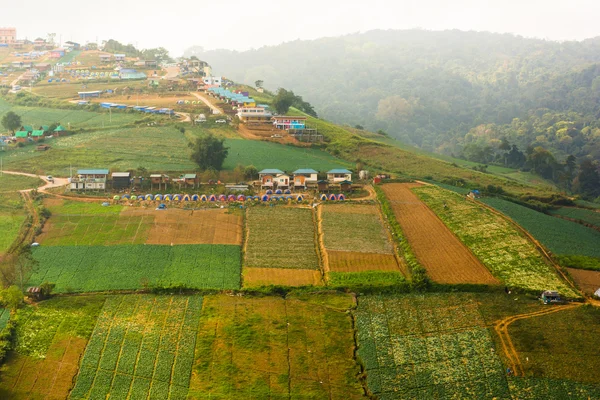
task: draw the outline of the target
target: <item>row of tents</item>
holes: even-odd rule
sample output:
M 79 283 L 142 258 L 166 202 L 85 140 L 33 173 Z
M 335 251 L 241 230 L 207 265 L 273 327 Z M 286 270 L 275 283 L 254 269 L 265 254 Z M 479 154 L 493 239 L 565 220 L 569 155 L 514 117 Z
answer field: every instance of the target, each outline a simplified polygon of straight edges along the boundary
M 141 195 L 139 196 L 126 194 L 122 196 L 116 195 L 112 199 L 117 201 L 121 200 L 140 201 L 159 201 L 206 202 L 223 202 L 264 201 L 287 201 L 291 200 L 300 202 L 304 201 L 304 195 L 273 196 L 266 194 L 259 196 L 231 195 L 217 195 L 213 194 L 209 195 L 202 194 L 202 195 L 195 194 L 191 195 L 187 194 L 157 194 L 153 195 L 151 194 Z M 346 198 L 344 194 L 323 194 L 319 197 L 321 201 L 344 201 Z

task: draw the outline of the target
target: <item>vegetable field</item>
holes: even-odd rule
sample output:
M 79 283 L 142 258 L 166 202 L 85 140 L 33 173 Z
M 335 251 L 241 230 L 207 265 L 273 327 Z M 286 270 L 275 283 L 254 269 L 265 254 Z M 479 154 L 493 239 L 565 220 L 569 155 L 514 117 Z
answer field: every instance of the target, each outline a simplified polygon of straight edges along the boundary
M 15 320 L 17 324 L 15 335 L 16 339 L 15 350 L 11 353 L 0 371 L 0 393 L 3 398 L 66 399 L 79 366 L 79 361 L 105 300 L 104 296 L 79 296 L 68 298 L 56 298 L 42 302 L 33 307 L 28 307 L 20 309 Z
M 259 287 L 264 286 L 275 285 L 295 287 L 300 286 L 315 286 L 323 284 L 321 271 L 313 269 L 269 268 L 244 267 L 242 271 L 243 283 L 244 288 Z
M 5 328 L 10 318 L 10 310 L 0 308 L 0 332 Z
M 546 247 L 555 254 L 560 255 L 582 255 L 591 257 L 600 258 L 600 232 L 573 222 L 543 214 L 520 205 L 505 200 L 494 198 L 484 198 L 482 201 L 507 215 L 530 233 Z
M 36 286 L 46 281 L 56 284 L 55 291 L 60 293 L 71 292 L 90 292 L 110 290 L 125 290 L 138 289 L 148 285 L 171 286 L 183 286 L 191 288 L 214 289 L 236 289 L 240 287 L 240 247 L 228 245 L 186 245 L 172 246 L 150 245 L 121 245 L 117 246 L 41 246 L 32 252 L 38 263 L 29 280 L 30 285 Z
M 426 295 L 361 296 L 355 312 L 359 346 L 358 355 L 365 365 L 369 390 L 383 399 L 414 398 L 424 399 L 443 398 L 508 398 L 509 392 L 503 365 L 494 350 L 494 343 L 475 301 L 469 295 L 432 294 Z
M 562 207 L 558 209 L 551 211 L 551 214 L 555 216 L 565 217 L 571 219 L 584 222 L 584 223 L 593 225 L 600 228 L 600 212 L 598 212 L 586 209 L 571 207 Z
M 563 295 L 578 296 L 566 283 L 560 280 L 553 268 L 547 263 L 532 243 L 507 221 L 473 202 L 466 200 L 460 195 L 432 186 L 414 188 L 413 190 L 484 264 L 494 275 L 502 280 L 506 285 L 540 292 L 549 288 L 559 290 Z
M 319 265 L 315 245 L 315 233 L 312 209 L 275 206 L 277 207 L 253 207 L 248 209 L 247 220 L 247 239 L 245 257 L 245 266 L 261 268 L 283 268 L 318 269 Z
M 410 189 L 421 185 L 413 184 L 392 183 L 381 186 L 391 204 L 395 217 L 416 257 L 426 270 L 429 277 L 436 282 L 450 284 L 472 283 L 477 284 L 495 284 L 499 283 L 494 277 L 469 250 L 444 224 Z
M 595 385 L 587 384 L 566 380 L 556 380 L 544 378 L 529 377 L 525 378 L 519 377 L 510 377 L 508 379 L 510 390 L 515 400 L 563 399 L 596 399 L 600 398 L 600 385 Z
M 33 177 L 18 175 L 13 175 L 5 173 L 0 176 L 0 192 L 14 191 L 32 188 L 36 188 L 42 185 L 43 181 L 37 177 Z
M 360 369 L 353 358 L 353 331 L 350 317 L 345 311 L 354 305 L 352 296 L 336 294 L 314 294 L 301 297 L 289 296 L 285 299 L 272 297 L 253 298 L 226 296 L 207 296 L 204 300 L 194 364 L 194 373 L 190 382 L 189 399 L 362 399 L 362 387 L 357 378 Z
M 70 395 L 70 399 L 104 398 L 108 396 L 112 399 L 186 399 L 194 358 L 194 351 L 202 301 L 201 297 L 169 297 L 146 295 L 139 296 L 114 296 L 108 298 L 95 327 L 85 351 L 75 385 Z

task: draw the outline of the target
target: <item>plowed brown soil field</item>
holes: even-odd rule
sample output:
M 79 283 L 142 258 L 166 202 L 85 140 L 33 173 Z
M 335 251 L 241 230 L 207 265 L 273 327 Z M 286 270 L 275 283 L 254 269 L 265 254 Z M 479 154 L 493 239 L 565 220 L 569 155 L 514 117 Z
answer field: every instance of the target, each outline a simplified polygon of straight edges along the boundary
M 358 272 L 375 270 L 384 271 L 400 271 L 394 255 L 390 254 L 356 252 L 342 251 L 332 251 L 328 250 L 329 271 L 334 272 Z
M 242 272 L 243 278 L 243 287 L 255 287 L 272 285 L 293 286 L 322 285 L 322 279 L 320 271 L 311 269 L 295 269 L 273 268 L 262 268 L 244 267 Z
M 485 284 L 496 284 L 500 283 L 492 275 L 444 224 L 415 194 L 411 192 L 409 188 L 420 186 L 419 184 L 392 183 L 381 186 L 392 206 L 396 218 L 417 258 L 424 267 L 432 280 L 441 283 L 455 284 L 462 283 Z
M 600 288 L 600 271 L 595 271 L 567 268 L 569 273 L 579 288 L 585 293 L 590 295 L 594 294 L 597 289 Z
M 147 244 L 228 244 L 241 245 L 242 239 L 242 216 L 238 214 L 232 214 L 220 209 L 194 210 L 173 209 L 165 211 L 130 209 L 123 211 L 120 215 L 153 215 L 154 219 L 148 234 Z

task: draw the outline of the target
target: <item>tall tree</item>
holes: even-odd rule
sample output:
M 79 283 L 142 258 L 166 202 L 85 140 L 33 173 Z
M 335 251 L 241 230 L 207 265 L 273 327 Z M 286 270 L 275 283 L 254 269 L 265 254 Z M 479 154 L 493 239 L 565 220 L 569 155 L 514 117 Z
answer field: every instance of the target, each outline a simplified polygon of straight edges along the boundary
M 264 81 L 262 80 L 256 80 L 255 83 L 255 87 L 258 88 L 262 88 L 263 86 Z
M 284 114 L 288 112 L 290 107 L 295 103 L 296 97 L 293 92 L 294 91 L 289 91 L 283 88 L 279 88 L 275 97 L 272 104 L 278 114 Z
M 204 135 L 196 139 L 195 141 L 188 144 L 192 151 L 191 158 L 199 167 L 203 171 L 208 169 L 221 170 L 222 165 L 228 154 L 228 149 L 224 144 L 224 139 L 220 139 L 211 134 Z
M 2 125 L 5 129 L 9 130 L 14 133 L 15 130 L 19 128 L 22 124 L 21 117 L 15 113 L 11 111 L 9 111 L 3 117 L 1 121 Z

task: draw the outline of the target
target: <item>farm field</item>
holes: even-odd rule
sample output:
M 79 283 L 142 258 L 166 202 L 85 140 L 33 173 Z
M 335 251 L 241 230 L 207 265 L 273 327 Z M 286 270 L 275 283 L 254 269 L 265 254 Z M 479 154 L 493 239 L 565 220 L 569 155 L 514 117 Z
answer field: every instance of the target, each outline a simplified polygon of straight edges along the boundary
M 146 209 L 115 207 L 101 207 L 108 210 L 105 214 L 95 213 L 96 207 L 91 206 L 89 210 L 83 207 L 57 205 L 50 208 L 56 210 L 46 223 L 42 233 L 36 240 L 46 246 L 140 244 L 223 244 L 241 245 L 243 224 L 241 215 L 227 210 L 215 209 L 197 210 L 193 211 L 178 209 L 171 209 L 166 212 Z M 110 211 L 122 211 L 117 214 Z
M 482 201 L 505 214 L 516 222 L 529 232 L 546 247 L 555 254 L 560 255 L 582 255 L 593 257 L 600 258 L 600 232 L 594 230 L 573 222 L 543 214 L 520 205 L 505 200 L 494 198 L 484 198 Z
M 550 211 L 551 214 L 555 216 L 565 217 L 571 219 L 577 220 L 594 226 L 600 228 L 600 212 L 598 212 L 586 209 L 571 207 L 562 207 L 558 209 Z
M 335 288 L 357 288 L 359 289 L 363 287 L 373 288 L 375 287 L 386 288 L 390 286 L 395 286 L 407 283 L 405 277 L 397 271 L 389 271 L 383 270 L 384 266 L 380 265 L 377 270 L 368 270 L 365 265 L 359 272 L 341 272 L 331 271 L 327 274 L 328 282 L 328 286 Z
M 545 398 L 548 399 L 554 398 L 559 399 L 596 399 L 600 398 L 600 385 L 584 384 L 566 380 L 556 380 L 544 378 L 533 378 L 509 377 L 508 380 L 513 399 L 518 400 L 536 400 Z
M 507 286 L 540 292 L 549 288 L 560 291 L 564 295 L 572 297 L 577 295 L 568 285 L 559 278 L 552 266 L 550 266 L 532 243 L 507 221 L 481 206 L 455 193 L 433 186 L 427 186 L 413 189 L 420 199 L 428 205 L 439 217 L 482 262 Z
M 492 275 L 469 250 L 444 224 L 410 189 L 419 186 L 418 184 L 387 184 L 382 187 L 393 208 L 394 214 L 406 237 L 416 257 L 426 270 L 429 277 L 439 283 L 459 284 L 463 283 L 486 284 L 495 284 L 499 283 Z
M 593 295 L 600 287 L 600 271 L 593 271 L 578 269 L 571 268 L 567 268 L 568 273 L 573 279 L 578 287 L 585 293 L 589 295 Z
M 353 357 L 353 331 L 350 317 L 345 311 L 354 305 L 352 296 L 339 294 L 319 294 L 299 298 L 290 296 L 286 299 L 272 297 L 250 298 L 227 296 L 207 296 L 204 300 L 193 371 L 189 393 L 189 399 L 278 399 L 282 398 L 303 399 L 363 399 L 363 391 L 357 376 L 360 371 Z
M 65 399 L 71 389 L 73 380 L 78 371 L 79 361 L 105 300 L 104 296 L 79 296 L 68 298 L 56 298 L 39 303 L 36 307 L 27 307 L 19 310 L 16 319 L 17 324 L 15 348 L 0 370 L 0 397 L 8 399 Z
M 596 384 L 600 390 L 600 377 L 597 372 L 600 368 L 600 355 L 598 351 L 600 347 L 600 308 L 589 305 L 585 305 L 533 318 L 517 320 L 507 328 L 513 343 L 518 353 L 526 376 L 533 376 L 554 379 L 565 379 L 578 382 Z
M 281 206 L 271 207 L 252 207 L 247 210 L 247 238 L 244 263 L 245 267 L 270 268 L 320 269 L 315 246 L 315 233 L 312 209 L 304 208 L 293 208 Z
M 81 367 L 69 399 L 104 398 L 108 396 L 112 399 L 143 398 L 186 399 L 187 392 L 194 359 L 194 351 L 202 302 L 202 297 L 137 295 L 135 296 L 112 296 L 107 299 L 93 331 L 81 362 Z
M 311 269 L 271 268 L 265 268 L 245 267 L 242 269 L 243 287 L 248 288 L 274 285 L 277 286 L 289 286 L 293 287 L 302 286 L 318 286 L 323 284 L 321 273 L 319 270 Z
M 146 89 L 146 83 L 142 81 L 118 81 L 112 80 L 108 82 L 102 82 L 87 80 L 80 80 L 78 81 L 54 83 L 42 82 L 33 87 L 33 93 L 50 98 L 63 99 L 65 100 L 78 98 L 78 92 L 87 91 L 105 90 L 107 89 L 118 90 L 127 87 L 133 89 Z M 89 66 L 81 66 L 82 69 L 89 69 Z
M 416 398 L 509 398 L 510 394 L 501 360 L 494 350 L 494 342 L 474 296 L 466 294 L 429 294 L 425 295 L 411 295 L 361 296 L 355 313 L 359 344 L 358 355 L 365 366 L 369 390 L 381 399 Z
M 8 250 L 17 237 L 21 227 L 26 218 L 26 213 L 23 207 L 23 200 L 20 194 L 16 191 L 0 193 L 0 232 L 3 232 L 0 236 L 0 254 L 1 254 Z
M 109 290 L 130 290 L 142 288 L 147 285 L 178 286 L 201 289 L 238 289 L 240 285 L 240 247 L 228 245 L 180 245 L 176 246 L 154 245 L 120 245 L 116 246 L 41 246 L 33 251 L 33 256 L 38 262 L 29 279 L 29 285 L 37 286 L 46 281 L 56 284 L 55 293 L 76 292 L 95 292 Z
M 41 179 L 27 176 L 17 175 L 5 174 L 0 175 L 0 194 L 4 192 L 8 192 L 22 190 L 27 189 L 36 188 L 40 186 L 44 183 Z
M 300 168 L 310 168 L 320 171 L 326 171 L 335 168 L 346 168 L 350 164 L 327 153 L 319 149 L 303 148 L 262 141 L 257 141 L 238 139 L 227 139 L 225 143 L 229 150 L 229 154 L 223 165 L 223 169 L 234 169 L 238 164 L 247 165 L 253 165 L 259 170 L 267 168 L 276 168 L 285 171 L 293 171 Z
M 0 332 L 5 328 L 10 318 L 10 310 L 2 308 L 0 308 Z

